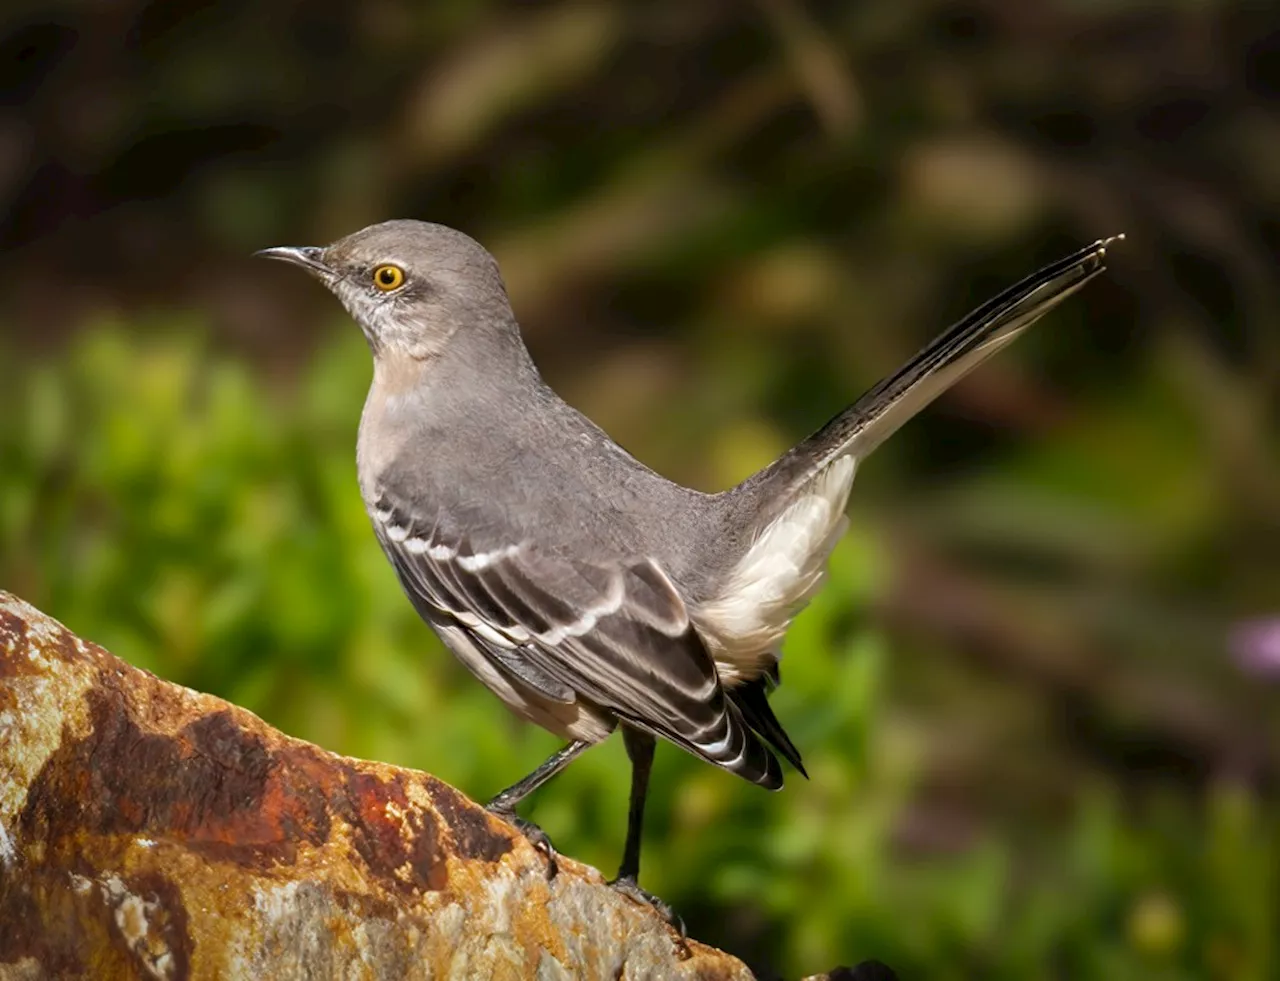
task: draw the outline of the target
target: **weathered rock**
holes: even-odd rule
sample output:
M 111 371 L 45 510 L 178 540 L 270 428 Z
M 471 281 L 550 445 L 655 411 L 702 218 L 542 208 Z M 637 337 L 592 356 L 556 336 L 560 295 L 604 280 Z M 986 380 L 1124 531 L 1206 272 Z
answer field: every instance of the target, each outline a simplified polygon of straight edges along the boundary
M 615 893 L 597 870 L 562 857 L 557 875 L 548 881 L 545 860 L 514 829 L 429 774 L 338 756 L 277 732 L 246 710 L 172 684 L 122 662 L 11 596 L 0 591 L 0 979 L 129 978 L 147 979 L 328 978 L 746 979 L 752 976 L 739 960 L 693 941 L 684 942 L 650 909 Z

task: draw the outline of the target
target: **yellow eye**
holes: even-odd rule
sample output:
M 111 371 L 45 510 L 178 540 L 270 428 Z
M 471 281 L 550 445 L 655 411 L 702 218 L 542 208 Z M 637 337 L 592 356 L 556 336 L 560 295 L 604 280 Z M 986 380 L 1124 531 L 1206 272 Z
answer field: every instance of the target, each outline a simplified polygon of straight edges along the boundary
M 373 275 L 373 282 L 376 288 L 384 292 L 390 292 L 400 287 L 405 281 L 405 273 L 400 267 L 393 264 L 384 264 L 375 268 Z

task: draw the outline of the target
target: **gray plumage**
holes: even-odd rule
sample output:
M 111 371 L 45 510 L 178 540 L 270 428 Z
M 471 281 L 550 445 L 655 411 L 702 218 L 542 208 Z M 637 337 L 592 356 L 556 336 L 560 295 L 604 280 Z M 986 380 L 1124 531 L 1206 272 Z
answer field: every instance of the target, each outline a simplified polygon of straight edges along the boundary
M 764 697 L 776 674 L 779 647 L 791 620 L 820 584 L 828 555 L 843 531 L 845 506 L 857 464 L 911 416 L 1103 269 L 1107 242 L 1096 243 L 1020 282 L 948 330 L 904 367 L 770 466 L 728 491 L 708 495 L 669 481 L 631 456 L 544 384 L 523 343 L 495 260 L 472 239 L 445 226 L 394 220 L 364 229 L 324 249 L 272 249 L 264 254 L 306 266 L 336 294 L 365 333 L 374 355 L 374 378 L 361 421 L 358 449 L 360 487 L 377 536 L 415 608 L 467 667 L 517 713 L 569 739 L 589 744 L 604 739 L 617 724 L 664 739 L 764 787 L 778 788 L 784 779 L 775 752 L 800 768 L 801 760 Z

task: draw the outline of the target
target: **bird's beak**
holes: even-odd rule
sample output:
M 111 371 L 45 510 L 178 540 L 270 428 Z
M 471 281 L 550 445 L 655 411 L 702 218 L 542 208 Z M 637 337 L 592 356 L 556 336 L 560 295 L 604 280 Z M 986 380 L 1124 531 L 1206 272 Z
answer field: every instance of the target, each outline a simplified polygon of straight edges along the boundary
M 255 256 L 285 261 L 297 265 L 322 278 L 333 276 L 333 270 L 322 259 L 324 250 L 319 247 L 286 247 L 268 248 L 254 252 Z

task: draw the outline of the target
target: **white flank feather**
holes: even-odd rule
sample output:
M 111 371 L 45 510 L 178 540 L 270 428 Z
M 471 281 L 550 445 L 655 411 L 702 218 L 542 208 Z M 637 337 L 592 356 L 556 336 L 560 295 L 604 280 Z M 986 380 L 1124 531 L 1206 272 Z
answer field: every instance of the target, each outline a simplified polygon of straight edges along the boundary
M 697 608 L 696 623 L 714 658 L 723 683 L 730 686 L 760 676 L 772 660 L 792 620 L 818 588 L 825 576 L 827 558 L 847 525 L 845 510 L 856 467 L 856 458 L 847 455 L 834 461 L 799 492 L 792 503 L 765 527 L 725 581 L 717 596 Z

